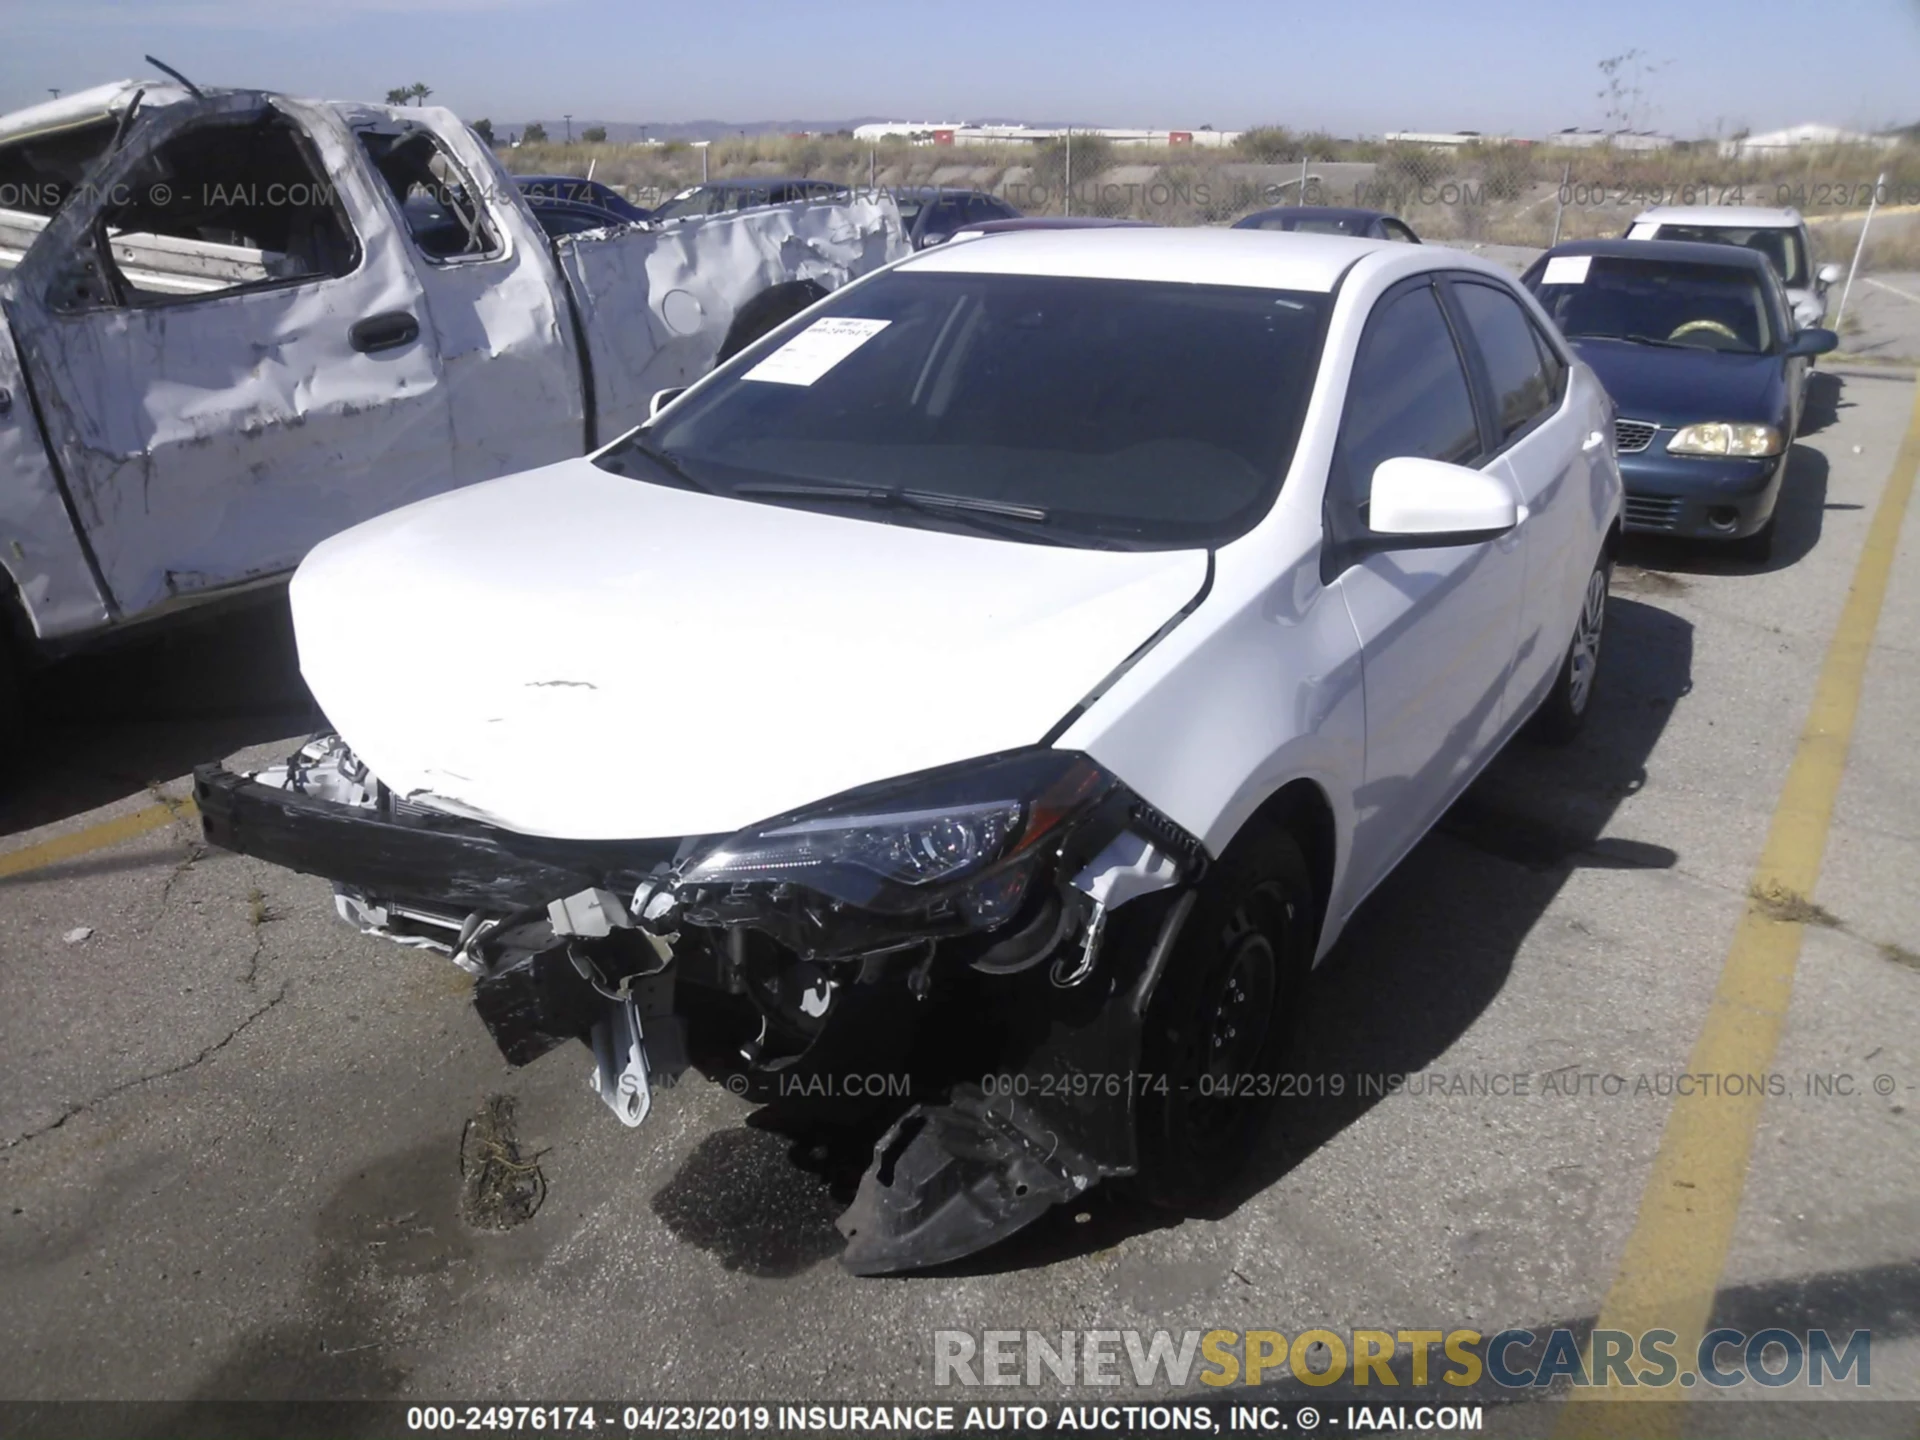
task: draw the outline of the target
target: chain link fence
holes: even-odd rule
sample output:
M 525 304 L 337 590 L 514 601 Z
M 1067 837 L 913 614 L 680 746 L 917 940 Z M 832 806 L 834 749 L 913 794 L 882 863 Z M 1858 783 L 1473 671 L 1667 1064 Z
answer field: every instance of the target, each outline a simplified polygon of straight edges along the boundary
M 1623 234 L 1636 214 L 1657 204 L 1791 206 L 1806 213 L 1824 257 L 1849 261 L 1870 203 L 1879 210 L 1862 269 L 1920 270 L 1920 143 L 1811 149 L 1765 158 L 1729 158 L 1712 142 L 1648 152 L 1490 142 L 1445 149 L 1401 143 L 1336 140 L 1264 128 L 1221 147 L 1124 145 L 1097 133 L 1074 132 L 1035 143 L 958 146 L 895 141 L 869 145 L 848 135 L 742 137 L 698 147 L 684 142 L 620 145 L 525 144 L 500 151 L 510 170 L 594 175 L 643 205 L 654 204 L 706 179 L 787 176 L 827 179 L 856 189 L 937 186 L 989 190 L 1027 214 L 1103 216 L 1171 225 L 1226 224 L 1261 209 L 1282 205 L 1350 206 L 1396 213 L 1424 238 L 1453 244 L 1539 248 L 1564 240 Z

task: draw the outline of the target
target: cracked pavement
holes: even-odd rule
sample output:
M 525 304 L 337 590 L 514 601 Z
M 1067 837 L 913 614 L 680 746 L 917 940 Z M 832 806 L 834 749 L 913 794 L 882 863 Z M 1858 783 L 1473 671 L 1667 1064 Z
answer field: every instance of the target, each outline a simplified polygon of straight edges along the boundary
M 510 1071 L 466 1005 L 467 978 L 443 959 L 361 936 L 333 919 L 325 884 L 202 847 L 185 819 L 0 882 L 0 1287 L 1 1389 L 18 1397 L 839 1399 L 929 1396 L 936 1328 L 1505 1327 L 1592 1318 L 1611 1280 L 1667 1116 L 1659 1098 L 1540 1095 L 1542 1075 L 1668 1074 L 1684 1066 L 1726 952 L 1866 529 L 1915 404 L 1904 379 L 1821 375 L 1813 431 L 1794 454 L 1777 560 L 1762 573 L 1680 548 L 1635 543 L 1618 575 L 1593 729 L 1568 752 L 1513 746 L 1368 905 L 1314 982 L 1302 1074 L 1534 1075 L 1534 1096 L 1323 1093 L 1286 1106 L 1219 1215 L 1174 1225 L 1102 1193 L 954 1273 L 857 1281 L 832 1262 L 845 1179 L 832 1162 L 750 1125 L 748 1104 L 697 1080 L 660 1094 L 646 1128 L 627 1132 L 587 1092 L 587 1052 L 573 1047 Z M 1764 1113 L 1719 1306 L 1732 1322 L 1874 1327 L 1876 1391 L 1920 1399 L 1920 846 L 1920 505 L 1906 522 L 1820 882 L 1810 910 L 1779 1073 L 1857 1076 L 1862 1093 L 1772 1101 Z M 230 753 L 278 758 L 312 725 L 277 601 L 78 664 L 55 679 L 50 753 L 0 805 L 0 856 L 182 797 L 191 764 Z M 519 1155 L 539 1155 L 548 1197 L 529 1223 L 495 1234 L 462 1220 L 461 1136 L 497 1093 L 514 1099 Z

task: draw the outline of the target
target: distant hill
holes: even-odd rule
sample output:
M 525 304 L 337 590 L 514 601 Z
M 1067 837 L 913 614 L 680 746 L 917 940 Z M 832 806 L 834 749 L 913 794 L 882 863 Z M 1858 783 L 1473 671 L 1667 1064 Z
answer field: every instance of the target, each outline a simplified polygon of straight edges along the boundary
M 711 141 L 741 136 L 780 135 L 805 132 L 826 134 L 903 117 L 884 115 L 869 115 L 837 120 L 772 120 L 733 122 L 706 119 L 675 122 L 620 122 L 575 116 L 570 125 L 576 140 L 587 128 L 604 127 L 609 143 L 633 143 L 643 139 L 664 140 Z M 506 122 L 494 120 L 494 133 L 502 141 L 519 136 L 530 122 L 543 125 L 550 141 L 563 141 L 568 131 L 565 119 L 541 118 L 536 121 Z M 977 124 L 1018 124 L 1017 120 L 987 117 L 965 117 Z M 1036 122 L 1046 129 L 1066 122 Z

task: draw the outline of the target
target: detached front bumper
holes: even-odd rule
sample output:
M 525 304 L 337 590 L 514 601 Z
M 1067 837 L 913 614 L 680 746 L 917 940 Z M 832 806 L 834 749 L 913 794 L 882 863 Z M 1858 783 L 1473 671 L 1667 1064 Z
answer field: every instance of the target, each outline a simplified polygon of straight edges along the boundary
M 1664 448 L 1672 433 L 1659 431 L 1646 450 L 1621 454 L 1619 460 L 1625 491 L 1624 528 L 1629 531 L 1699 539 L 1736 540 L 1759 532 L 1771 519 L 1788 462 L 1787 454 L 1761 459 L 1744 459 L 1670 455 Z
M 846 1077 L 902 1076 L 910 1082 L 876 1105 L 870 1084 L 856 1110 L 886 1128 L 841 1227 L 848 1240 L 842 1263 L 858 1273 L 882 1273 L 947 1262 L 990 1245 L 1097 1182 L 1137 1169 L 1134 1084 L 1140 1065 L 1142 1016 L 1179 931 L 1206 860 L 1135 802 L 1119 794 L 1109 823 L 1090 828 L 1089 852 L 1062 852 L 1049 943 L 1014 970 L 983 969 L 944 939 L 893 945 L 826 963 L 805 962 L 759 933 L 680 920 L 674 933 L 653 934 L 642 899 L 672 889 L 674 866 L 699 844 L 673 839 L 583 843 L 530 837 L 404 804 L 351 762 L 347 781 L 314 782 L 299 756 L 260 779 L 205 765 L 195 772 L 195 797 L 211 844 L 333 882 L 342 917 L 391 938 L 448 952 L 477 976 L 473 1003 L 509 1062 L 521 1065 L 574 1038 L 594 1046 L 600 1095 L 629 1126 L 644 1120 L 653 1087 L 693 1065 L 778 1109 L 806 1111 L 810 1097 L 843 1095 Z M 331 764 L 350 754 L 321 746 Z
M 194 794 L 207 840 L 213 845 L 300 872 L 321 876 L 349 890 L 456 911 L 503 915 L 595 887 L 632 889 L 655 866 L 674 857 L 675 842 L 556 842 L 515 834 L 452 817 L 397 810 L 391 802 L 352 806 L 263 783 L 213 764 L 195 769 Z

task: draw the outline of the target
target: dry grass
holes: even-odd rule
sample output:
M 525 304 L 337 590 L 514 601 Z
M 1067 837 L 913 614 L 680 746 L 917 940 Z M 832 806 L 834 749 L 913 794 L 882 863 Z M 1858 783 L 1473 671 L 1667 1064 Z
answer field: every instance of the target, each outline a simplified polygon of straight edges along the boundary
M 1317 202 L 1394 208 L 1422 233 L 1440 239 L 1536 246 L 1550 243 L 1558 215 L 1562 240 L 1620 234 L 1639 210 L 1661 203 L 1795 205 L 1816 225 L 1827 257 L 1849 256 L 1868 187 L 1884 172 L 1889 202 L 1920 201 L 1920 143 L 1893 148 L 1827 147 L 1764 160 L 1724 160 L 1711 143 L 1646 153 L 1477 144 L 1452 153 L 1373 141 L 1344 141 L 1261 126 L 1227 150 L 1116 145 L 1095 137 L 1075 137 L 1072 161 L 1076 213 L 1105 213 L 1176 225 L 1224 223 L 1275 200 L 1245 179 L 1248 164 L 1359 163 L 1375 167 L 1364 194 L 1336 185 L 1309 194 Z M 500 152 L 508 168 L 521 172 L 587 174 L 620 188 L 640 204 L 655 203 L 703 178 L 717 178 L 796 174 L 854 186 L 959 185 L 1000 192 L 1029 213 L 1060 213 L 1067 164 L 1064 144 L 929 146 L 898 140 L 871 144 L 842 136 L 757 136 L 718 141 L 704 151 L 692 145 L 536 144 Z M 1876 223 L 1862 265 L 1864 269 L 1920 269 L 1920 223 L 1895 213 Z

